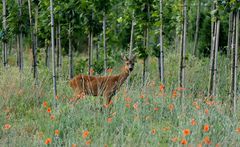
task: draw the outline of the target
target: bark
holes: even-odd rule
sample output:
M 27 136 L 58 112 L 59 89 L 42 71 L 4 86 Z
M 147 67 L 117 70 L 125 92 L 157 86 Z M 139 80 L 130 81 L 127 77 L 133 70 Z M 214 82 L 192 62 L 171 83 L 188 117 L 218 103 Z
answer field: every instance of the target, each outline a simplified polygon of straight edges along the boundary
M 108 61 L 107 56 L 106 39 L 106 15 L 104 11 L 103 16 L 103 41 L 104 55 L 104 71 L 106 76 L 107 72 L 107 59 Z
M 237 79 L 238 73 L 237 75 L 238 53 L 238 38 L 239 30 L 238 26 L 239 22 L 239 11 L 233 13 L 233 22 L 232 45 L 231 47 L 232 51 L 232 65 L 231 82 L 231 91 L 230 89 L 231 100 L 232 110 L 231 110 L 233 114 L 236 114 L 237 106 Z
M 228 37 L 227 52 L 227 56 L 230 57 L 231 51 L 231 43 L 232 39 L 231 36 L 232 38 L 233 28 L 233 22 L 232 24 L 233 20 L 233 15 L 232 11 L 229 15 L 229 24 L 228 33 Z
M 162 18 L 163 12 L 163 7 L 162 9 L 163 0 L 160 0 L 159 7 L 160 5 L 160 23 L 161 21 L 159 31 L 160 31 L 159 35 L 160 47 L 158 60 L 159 70 L 159 76 L 161 83 L 164 83 L 164 59 L 163 44 L 163 16 Z
M 92 60 L 91 57 L 91 30 L 88 35 L 88 75 L 91 75 L 92 62 L 90 61 Z
M 61 72 L 62 64 L 62 54 L 61 41 L 61 24 L 59 20 L 58 25 L 58 41 L 59 53 L 59 57 L 58 64 Z
M 56 75 L 56 67 L 55 63 L 56 65 L 55 58 L 55 48 L 54 44 L 55 46 L 54 41 L 54 21 L 53 6 L 53 0 L 50 0 L 50 5 L 51 21 L 51 38 L 52 54 L 52 71 L 53 87 L 53 105 L 55 106 L 57 105 L 56 101 L 55 97 L 56 99 L 57 94 L 57 90 Z
M 197 56 L 196 55 L 196 50 L 198 46 L 198 42 L 199 28 L 200 13 L 200 7 L 201 5 L 200 0 L 197 0 L 197 4 L 198 4 L 197 8 L 197 12 L 196 25 L 195 35 L 194 40 L 193 55 Z
M 5 68 L 7 65 L 7 37 L 6 39 L 7 35 L 6 37 L 7 33 L 7 21 L 6 6 L 6 0 L 2 0 L 3 8 L 3 29 L 4 33 L 3 46 L 3 64 Z
M 22 24 L 23 26 L 22 21 L 22 0 L 18 0 L 19 14 L 19 19 L 20 21 L 18 25 L 19 25 L 19 69 L 22 73 L 23 67 L 23 41 L 22 28 Z
M 37 82 L 38 78 L 38 74 L 37 61 L 37 57 L 38 41 L 37 34 L 38 28 L 37 30 L 38 22 L 38 5 L 36 5 L 35 10 L 35 17 L 34 21 L 35 21 L 34 25 L 33 36 L 33 44 L 34 50 L 33 55 L 34 65 L 33 63 L 34 69 L 34 77 Z
M 183 15 L 184 19 L 183 23 L 182 40 L 180 55 L 180 64 L 179 81 L 179 87 L 185 87 L 185 69 L 186 65 L 185 61 L 186 55 L 186 43 L 187 27 L 187 1 L 185 0 L 183 0 L 184 5 L 183 10 Z M 183 94 L 184 96 L 184 91 L 181 91 L 181 101 L 182 103 Z
M 68 38 L 69 42 L 69 79 L 72 79 L 73 77 L 73 58 L 72 49 L 71 34 L 71 23 L 69 23 L 69 34 Z

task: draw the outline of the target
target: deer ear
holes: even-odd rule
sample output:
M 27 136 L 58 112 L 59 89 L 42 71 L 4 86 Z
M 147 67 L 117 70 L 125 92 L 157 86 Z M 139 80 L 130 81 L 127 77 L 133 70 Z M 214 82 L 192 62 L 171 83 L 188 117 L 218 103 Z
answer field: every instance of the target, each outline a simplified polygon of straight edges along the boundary
M 121 53 L 121 58 L 125 61 L 129 60 L 128 59 L 126 56 Z

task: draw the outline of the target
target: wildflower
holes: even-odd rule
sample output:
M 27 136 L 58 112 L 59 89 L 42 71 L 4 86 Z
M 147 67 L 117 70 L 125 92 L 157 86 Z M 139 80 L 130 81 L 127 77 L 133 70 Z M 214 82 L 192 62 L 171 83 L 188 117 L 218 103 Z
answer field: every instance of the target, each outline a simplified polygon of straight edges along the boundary
M 55 130 L 55 135 L 58 136 L 60 132 L 59 130 Z
M 82 137 L 85 138 L 89 135 L 89 131 L 85 130 L 87 131 L 84 131 Z
M 43 103 L 43 107 L 47 107 L 48 104 L 45 100 Z
M 50 106 L 47 110 L 48 113 L 51 113 L 51 109 Z
M 52 140 L 51 138 L 47 138 L 45 142 L 46 145 L 51 144 Z
M 173 111 L 174 107 L 174 104 L 170 104 L 169 106 L 169 110 L 172 111 Z
M 112 122 L 112 118 L 110 116 L 108 119 L 107 117 L 107 122 L 110 123 Z
M 201 106 L 197 105 L 195 106 L 198 111 L 200 108 L 200 107 Z
M 129 97 L 125 98 L 125 101 L 129 103 L 133 102 L 131 101 L 133 100 Z
M 190 129 L 187 129 L 183 130 L 184 137 L 185 136 L 190 135 L 191 132 Z
M 196 146 L 198 147 L 202 147 L 202 144 L 201 143 Z
M 159 110 L 159 107 L 155 107 L 154 110 L 157 111 Z
M 53 116 L 52 114 L 50 117 L 51 120 L 54 120 L 55 118 L 54 114 Z
M 208 115 L 209 114 L 209 110 L 207 109 L 205 109 L 205 114 Z
M 87 140 L 89 141 L 85 141 L 87 142 L 84 144 L 89 145 L 91 144 L 91 140 Z
M 174 142 L 177 142 L 178 138 L 176 137 L 175 137 L 171 139 L 173 143 Z
M 144 99 L 144 95 L 143 94 L 139 96 L 141 97 L 139 98 Z
M 152 129 L 151 133 L 154 135 L 156 134 L 156 129 Z
M 136 102 L 133 106 L 133 107 L 136 111 L 138 108 L 138 102 Z
M 187 89 L 183 87 L 179 87 L 175 90 L 179 91 L 183 91 Z
M 160 84 L 159 89 L 162 93 L 163 92 L 165 88 L 166 87 L 162 84 Z
M 188 143 L 186 139 L 182 139 L 184 140 L 181 140 L 181 144 L 185 145 L 186 144 Z
M 56 95 L 55 98 L 57 101 L 59 98 L 59 96 Z
M 130 104 L 127 103 L 125 106 L 128 108 L 130 108 Z
M 205 124 L 203 130 L 204 132 L 208 132 L 209 130 L 209 125 L 207 124 Z
M 211 144 L 210 138 L 207 136 L 206 136 L 203 141 L 204 141 L 205 144 Z
M 240 133 L 240 128 L 237 128 L 236 131 L 238 133 Z
M 94 72 L 94 69 L 91 68 L 90 70 L 90 74 L 91 76 Z
M 112 68 L 108 68 L 107 71 L 108 73 L 112 73 Z
M 5 124 L 4 127 L 5 130 L 7 130 L 11 128 L 11 125 L 9 124 Z
M 72 144 L 71 147 L 77 147 L 77 145 L 76 144 Z
M 177 92 L 178 91 L 174 90 L 172 92 L 172 96 L 174 99 L 177 95 Z
M 214 146 L 216 147 L 220 147 L 222 145 L 218 143 Z
M 196 119 L 192 119 L 191 121 L 191 125 L 194 126 L 198 123 L 194 120 Z

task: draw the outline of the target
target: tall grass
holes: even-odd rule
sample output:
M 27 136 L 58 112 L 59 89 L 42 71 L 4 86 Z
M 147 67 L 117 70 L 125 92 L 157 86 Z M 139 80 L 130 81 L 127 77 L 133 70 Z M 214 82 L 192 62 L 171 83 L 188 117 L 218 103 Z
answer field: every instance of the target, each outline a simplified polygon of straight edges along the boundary
M 230 62 L 224 57 L 219 57 L 218 84 L 218 96 L 211 102 L 207 96 L 208 77 L 209 65 L 208 59 L 199 59 L 189 55 L 187 59 L 186 76 L 186 88 L 182 89 L 178 87 L 179 55 L 166 55 L 165 66 L 165 74 L 166 80 L 164 92 L 159 89 L 160 84 L 158 79 L 157 64 L 156 60 L 150 60 L 147 84 L 143 88 L 141 85 L 141 72 L 142 68 L 141 61 L 138 61 L 134 71 L 131 76 L 131 84 L 128 90 L 124 84 L 121 89 L 113 98 L 113 104 L 110 109 L 100 105 L 100 97 L 87 96 L 83 99 L 73 100 L 73 93 L 68 84 L 67 76 L 63 76 L 58 79 L 58 91 L 57 108 L 52 106 L 52 83 L 50 71 L 40 68 L 39 85 L 35 86 L 30 67 L 26 68 L 22 74 L 21 78 L 17 68 L 13 67 L 6 69 L 1 68 L 0 74 L 1 78 L 0 83 L 0 124 L 1 128 L 0 135 L 0 146 L 45 146 L 45 142 L 47 138 L 51 138 L 50 146 L 71 146 L 75 144 L 81 146 L 105 146 L 180 146 L 184 138 L 192 146 L 202 145 L 217 146 L 215 145 L 228 146 L 236 146 L 240 145 L 240 130 L 236 131 L 240 126 L 238 117 L 232 117 L 229 113 L 230 104 L 228 94 L 230 79 Z M 184 90 L 185 96 L 183 99 L 183 109 L 180 105 L 180 90 Z M 189 136 L 183 133 L 186 128 L 190 130 Z M 62 75 L 67 75 L 67 71 L 65 66 Z M 89 135 L 83 136 L 84 131 L 88 131 Z M 5 124 L 10 124 L 11 128 L 5 128 Z M 120 72 L 116 69 L 114 69 L 114 75 Z M 209 126 L 209 130 L 204 129 L 204 125 Z M 59 130 L 60 134 L 55 134 L 55 130 Z M 103 108 L 102 112 L 99 110 Z

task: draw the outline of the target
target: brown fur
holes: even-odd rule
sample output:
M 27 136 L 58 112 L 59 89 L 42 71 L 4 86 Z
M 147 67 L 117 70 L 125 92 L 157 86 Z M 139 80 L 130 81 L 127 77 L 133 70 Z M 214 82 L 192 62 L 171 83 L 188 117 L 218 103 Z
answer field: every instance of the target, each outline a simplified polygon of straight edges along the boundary
M 125 68 L 124 66 L 124 71 L 120 74 L 119 75 L 105 76 L 94 76 L 82 75 L 78 75 L 71 80 L 70 81 L 70 85 L 73 89 L 75 93 L 75 96 L 82 95 L 83 93 L 87 95 L 98 96 L 104 96 L 107 101 L 107 104 L 109 104 L 111 100 L 112 96 L 114 96 L 116 92 L 121 86 L 127 78 L 129 75 L 130 71 L 128 67 L 132 67 L 133 70 L 133 64 L 134 65 L 133 61 L 127 59 Z M 134 59 L 135 58 L 131 59 L 134 60 Z M 132 64 L 131 65 L 131 66 L 128 65 Z

